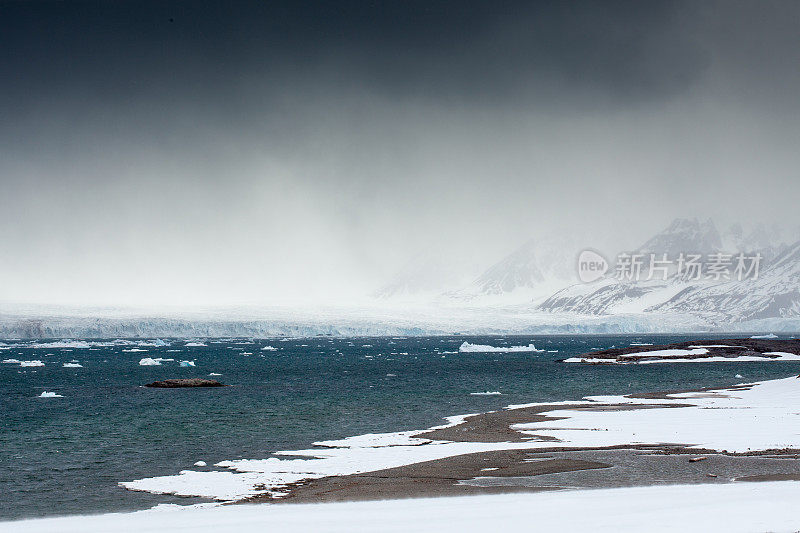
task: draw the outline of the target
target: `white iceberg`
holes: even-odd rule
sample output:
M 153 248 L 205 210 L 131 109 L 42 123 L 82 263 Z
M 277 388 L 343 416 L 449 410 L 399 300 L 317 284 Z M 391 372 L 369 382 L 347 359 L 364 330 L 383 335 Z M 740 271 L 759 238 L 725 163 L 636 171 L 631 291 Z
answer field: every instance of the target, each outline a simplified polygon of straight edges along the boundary
M 188 342 L 184 345 L 187 347 L 205 347 L 208 345 L 202 342 Z
M 265 346 L 260 349 L 263 351 L 277 351 L 277 348 L 276 348 L 272 346 Z
M 465 341 L 459 346 L 459 352 L 482 353 L 497 352 L 501 353 L 516 352 L 541 352 L 545 350 L 535 348 L 533 342 L 526 346 L 512 346 L 498 347 L 487 345 L 472 344 Z
M 194 361 L 182 360 L 184 361 L 180 361 L 179 365 L 182 367 L 193 367 L 195 366 L 195 362 Z
M 45 366 L 43 362 L 40 360 L 32 360 L 28 361 L 20 361 L 20 366 L 23 367 L 40 367 Z
M 62 367 L 67 368 L 80 368 L 84 367 L 79 363 L 73 362 L 66 362 L 68 363 L 63 363 Z
M 43 391 L 39 396 L 41 398 L 59 398 L 63 397 L 63 396 L 54 392 Z
M 139 362 L 140 367 L 141 366 L 157 366 L 161 365 L 161 362 L 155 359 L 151 358 L 142 358 Z

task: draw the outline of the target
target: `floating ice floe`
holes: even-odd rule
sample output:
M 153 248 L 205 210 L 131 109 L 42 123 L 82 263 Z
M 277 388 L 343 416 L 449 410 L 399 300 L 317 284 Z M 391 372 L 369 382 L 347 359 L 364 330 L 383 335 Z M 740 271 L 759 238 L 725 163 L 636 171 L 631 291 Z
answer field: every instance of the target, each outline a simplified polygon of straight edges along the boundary
M 21 367 L 41 367 L 46 365 L 40 360 L 29 360 L 27 361 L 21 361 L 19 362 Z
M 129 349 L 123 349 L 122 352 L 132 353 L 141 352 L 147 352 L 147 350 L 139 348 L 133 348 Z
M 470 395 L 477 396 L 490 396 L 501 395 L 502 393 L 498 391 L 486 391 L 484 392 L 474 392 L 470 393 Z
M 512 346 L 498 347 L 487 345 L 472 344 L 465 341 L 459 346 L 459 352 L 474 352 L 478 353 L 499 352 L 505 353 L 510 352 L 540 352 L 545 351 L 542 349 L 537 349 L 532 342 L 526 346 Z
M 749 337 L 752 339 L 774 339 L 778 338 L 778 336 L 774 334 L 767 334 L 763 335 L 756 335 Z
M 220 373 L 215 373 L 214 372 L 207 374 L 210 376 L 222 376 L 222 374 Z
M 7 364 L 19 364 L 22 362 L 18 359 L 10 358 L 12 359 L 6 359 L 2 360 L 2 363 Z
M 182 360 L 184 361 L 180 361 L 179 364 L 182 367 L 193 367 L 195 366 L 195 362 L 194 361 Z
M 157 366 L 161 365 L 161 362 L 155 359 L 151 358 L 142 358 L 139 362 L 140 367 L 141 366 Z
M 84 367 L 79 363 L 75 362 L 65 362 L 67 363 L 63 363 L 62 367 L 67 368 L 80 368 Z
M 204 461 L 201 460 L 194 463 L 193 466 L 200 467 L 206 467 L 207 465 L 208 464 Z
M 38 397 L 43 398 L 59 398 L 63 397 L 63 396 L 54 392 L 43 391 Z
M 276 348 L 272 346 L 265 346 L 260 349 L 263 351 L 277 351 L 277 348 Z
M 207 345 L 206 343 L 193 341 L 192 342 L 188 342 L 183 346 L 188 347 L 206 347 Z

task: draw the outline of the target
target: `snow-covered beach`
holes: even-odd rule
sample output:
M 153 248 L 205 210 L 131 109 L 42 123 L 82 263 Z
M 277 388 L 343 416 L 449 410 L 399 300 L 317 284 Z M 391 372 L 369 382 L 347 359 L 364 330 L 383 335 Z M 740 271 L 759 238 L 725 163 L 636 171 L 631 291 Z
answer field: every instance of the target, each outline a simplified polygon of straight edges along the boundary
M 184 527 L 197 531 L 253 531 L 267 528 L 285 531 L 404 531 L 410 529 L 453 531 L 484 531 L 490 527 L 515 528 L 533 525 L 575 531 L 712 531 L 792 531 L 800 528 L 800 519 L 790 509 L 800 493 L 800 410 L 800 379 L 794 377 L 693 392 L 588 397 L 578 401 L 513 405 L 499 412 L 451 417 L 445 425 L 426 430 L 357 436 L 335 441 L 317 442 L 314 449 L 287 451 L 267 460 L 237 460 L 218 463 L 215 470 L 199 468 L 177 474 L 122 483 L 128 489 L 211 497 L 223 502 L 256 500 L 294 502 L 298 504 L 160 506 L 154 510 L 125 514 L 68 517 L 0 523 L 0 531 L 173 531 Z M 589 490 L 558 490 L 572 487 L 535 482 L 537 476 L 547 480 L 564 472 L 613 476 L 620 466 L 587 461 L 573 454 L 585 450 L 609 450 L 655 463 L 668 460 L 685 470 L 683 483 L 656 477 L 641 485 Z M 437 468 L 444 468 L 452 477 L 435 482 Z M 411 493 L 403 488 L 411 477 L 416 486 Z M 521 478 L 534 479 L 534 484 L 514 485 Z M 390 490 L 379 479 L 391 479 Z M 496 494 L 479 491 L 490 486 Z M 732 472 L 747 472 L 752 475 L 738 476 Z

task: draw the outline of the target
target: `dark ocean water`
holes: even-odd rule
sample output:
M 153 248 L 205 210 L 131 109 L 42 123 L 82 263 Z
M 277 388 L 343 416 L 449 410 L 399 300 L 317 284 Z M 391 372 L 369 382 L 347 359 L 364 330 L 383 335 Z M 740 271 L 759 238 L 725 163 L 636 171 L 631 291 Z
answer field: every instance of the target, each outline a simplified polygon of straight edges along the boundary
M 226 459 L 267 457 L 273 451 L 308 447 L 312 442 L 360 434 L 424 428 L 441 423 L 444 416 L 486 411 L 515 403 L 577 399 L 589 394 L 610 394 L 729 385 L 745 380 L 752 381 L 783 377 L 800 373 L 800 363 L 783 362 L 666 364 L 613 366 L 587 366 L 561 363 L 557 360 L 594 349 L 625 346 L 635 342 L 663 343 L 691 339 L 725 338 L 721 336 L 638 335 L 634 336 L 529 336 L 373 338 L 329 338 L 205 341 L 207 346 L 187 347 L 185 341 L 167 340 L 168 346 L 138 348 L 147 352 L 130 352 L 134 345 L 81 348 L 19 348 L 20 341 L 6 341 L 0 359 L 43 360 L 44 367 L 22 367 L 18 364 L 0 364 L 0 422 L 0 519 L 141 509 L 165 502 L 189 503 L 194 500 L 132 492 L 119 488 L 117 482 L 152 476 L 174 474 L 200 460 L 211 463 Z M 153 390 L 141 386 L 155 380 L 178 377 L 206 377 L 213 372 L 230 388 Z M 485 353 L 453 353 L 463 341 L 496 346 L 533 344 L 551 352 Z M 139 366 L 142 357 L 176 359 L 158 366 Z M 501 391 L 501 396 L 470 396 L 470 392 Z M 62 363 L 77 359 L 83 368 L 63 368 Z M 38 398 L 44 390 L 61 394 L 62 398 Z M 180 367 L 178 360 L 194 360 L 196 367 Z M 277 351 L 260 350 L 271 344 Z

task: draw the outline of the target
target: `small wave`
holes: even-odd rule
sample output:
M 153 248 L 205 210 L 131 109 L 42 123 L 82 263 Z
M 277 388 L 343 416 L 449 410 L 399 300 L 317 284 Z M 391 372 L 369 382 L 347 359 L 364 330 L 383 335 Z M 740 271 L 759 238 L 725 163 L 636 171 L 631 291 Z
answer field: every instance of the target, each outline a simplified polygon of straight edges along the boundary
M 498 391 L 486 391 L 484 392 L 474 392 L 470 393 L 470 395 L 477 396 L 491 396 L 502 395 L 502 393 Z

